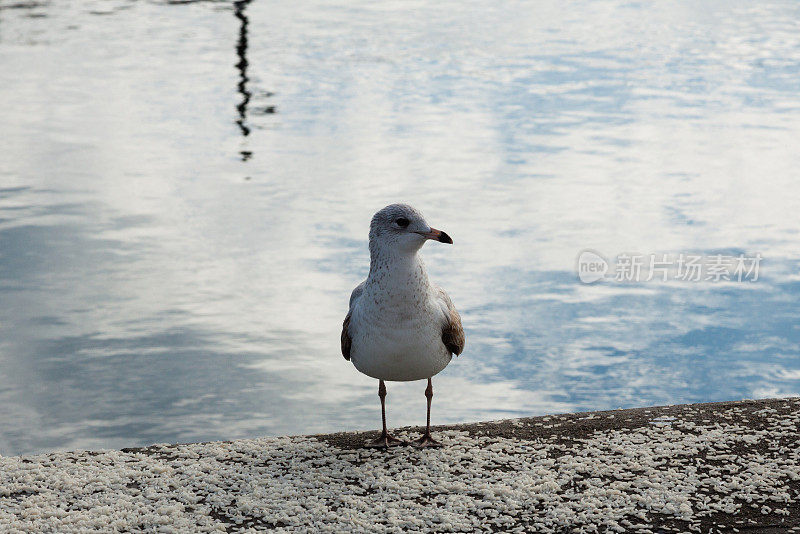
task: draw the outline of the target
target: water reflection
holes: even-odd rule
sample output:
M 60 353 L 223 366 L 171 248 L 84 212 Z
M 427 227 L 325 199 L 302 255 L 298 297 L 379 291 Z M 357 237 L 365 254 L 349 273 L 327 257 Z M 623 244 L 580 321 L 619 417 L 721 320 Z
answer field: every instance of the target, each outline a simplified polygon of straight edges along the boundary
M 795 141 L 800 135 L 798 8 L 782 3 L 688 6 L 681 13 L 614 2 L 588 2 L 567 13 L 554 4 L 485 6 L 477 13 L 449 3 L 420 5 L 414 12 L 383 3 L 342 6 L 241 2 L 89 2 L 80 8 L 111 13 L 97 18 L 62 3 L 37 5 L 48 17 L 31 20 L 2 2 L 0 98 L 15 105 L 0 109 L 6 134 L 0 138 L 0 413 L 0 454 L 80 447 L 105 447 L 375 427 L 378 421 L 375 385 L 340 357 L 337 340 L 350 289 L 367 274 L 366 227 L 374 209 L 399 199 L 414 203 L 455 238 L 456 246 L 425 250 L 431 276 L 446 287 L 461 311 L 468 337 L 467 351 L 438 377 L 434 421 L 450 422 L 554 412 L 800 393 L 798 206 Z M 576 254 L 587 247 L 607 254 L 685 252 L 764 255 L 763 276 L 756 284 L 580 284 L 574 272 Z M 389 424 L 418 424 L 424 420 L 424 384 L 389 384 Z M 282 95 L 280 120 L 260 129 L 257 114 L 274 112 L 266 86 Z M 250 182 L 241 180 L 242 161 L 255 146 L 260 156 L 246 162 Z M 232 45 L 237 49 L 236 70 L 230 68 Z
M 249 78 L 248 73 L 249 63 L 247 57 L 249 20 L 246 14 L 246 9 L 251 0 L 238 0 L 233 3 L 235 17 L 240 21 L 239 38 L 236 47 L 238 60 L 236 65 L 239 75 L 237 86 L 237 91 L 241 95 L 241 99 L 237 106 L 238 117 L 236 122 L 243 137 L 247 138 L 251 132 L 251 127 L 248 121 L 248 109 L 253 93 L 248 87 Z M 275 114 L 276 106 L 272 105 L 262 106 L 257 110 L 261 114 Z M 244 149 L 239 152 L 242 161 L 248 161 L 254 153 L 248 149 Z M 275 95 L 271 91 L 261 91 L 260 96 L 267 99 Z
M 251 0 L 238 0 L 233 3 L 234 7 L 234 14 L 240 22 L 239 35 L 239 39 L 236 46 L 238 61 L 235 65 L 239 72 L 239 81 L 237 85 L 237 89 L 241 96 L 241 100 L 237 106 L 238 113 L 239 117 L 236 122 L 240 129 L 242 135 L 246 137 L 250 134 L 250 128 L 246 125 L 247 119 L 247 107 L 252 94 L 247 87 L 247 83 L 249 79 L 247 75 L 248 62 L 247 58 L 248 36 L 247 38 L 249 21 L 245 13 L 246 8 Z M 252 153 L 248 151 L 241 152 L 243 161 L 248 160 Z

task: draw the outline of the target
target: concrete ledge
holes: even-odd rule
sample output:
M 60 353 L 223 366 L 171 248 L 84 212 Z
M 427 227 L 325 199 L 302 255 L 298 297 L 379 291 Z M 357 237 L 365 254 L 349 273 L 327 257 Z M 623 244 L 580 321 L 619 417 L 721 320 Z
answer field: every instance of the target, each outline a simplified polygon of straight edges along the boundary
M 338 532 L 348 530 L 398 531 L 643 532 L 800 532 L 800 398 L 675 406 L 551 416 L 437 428 L 439 438 L 446 443 L 445 449 L 429 450 L 401 447 L 386 451 L 363 450 L 359 445 L 376 433 L 355 433 L 157 446 L 119 451 L 75 452 L 0 458 L 0 532 L 66 532 L 98 530 L 177 532 L 240 531 L 269 529 Z M 416 437 L 417 429 L 404 429 L 396 433 L 408 439 Z

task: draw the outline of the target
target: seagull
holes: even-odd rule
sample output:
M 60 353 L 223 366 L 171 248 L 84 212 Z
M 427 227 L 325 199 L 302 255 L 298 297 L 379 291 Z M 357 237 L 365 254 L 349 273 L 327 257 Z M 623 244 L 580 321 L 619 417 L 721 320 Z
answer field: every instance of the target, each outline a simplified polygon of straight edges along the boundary
M 378 211 L 371 220 L 369 236 L 370 268 L 367 278 L 352 291 L 341 335 L 341 350 L 345 359 L 351 361 L 358 371 L 379 381 L 378 393 L 381 403 L 383 429 L 379 438 L 367 446 L 385 448 L 406 443 L 387 432 L 385 403 L 386 393 L 385 381 L 411 381 L 427 379 L 427 423 L 425 432 L 414 444 L 419 447 L 440 447 L 441 443 L 433 438 L 430 431 L 430 416 L 433 393 L 432 378 L 449 364 L 453 354 L 458 355 L 464 350 L 465 336 L 459 314 L 445 291 L 430 281 L 423 262 L 418 252 L 427 240 L 453 244 L 449 234 L 429 226 L 420 212 L 407 204 L 392 204 Z

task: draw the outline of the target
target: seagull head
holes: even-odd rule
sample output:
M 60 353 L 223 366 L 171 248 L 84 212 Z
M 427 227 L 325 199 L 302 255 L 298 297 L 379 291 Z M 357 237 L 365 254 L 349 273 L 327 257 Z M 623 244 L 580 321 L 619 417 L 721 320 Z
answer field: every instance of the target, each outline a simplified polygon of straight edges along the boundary
M 407 204 L 393 204 L 383 208 L 373 216 L 370 227 L 369 239 L 371 250 L 383 250 L 400 251 L 411 253 L 418 251 L 427 240 L 433 240 L 445 243 L 452 244 L 453 242 L 449 235 L 443 231 L 432 228 L 418 210 Z

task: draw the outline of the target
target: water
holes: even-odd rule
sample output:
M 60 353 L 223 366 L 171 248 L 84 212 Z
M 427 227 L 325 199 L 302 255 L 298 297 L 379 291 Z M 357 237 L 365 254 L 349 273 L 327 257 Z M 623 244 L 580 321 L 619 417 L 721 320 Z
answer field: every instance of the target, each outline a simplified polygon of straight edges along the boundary
M 391 201 L 411 202 L 456 240 L 453 246 L 429 243 L 424 250 L 431 276 L 446 288 L 461 311 L 468 339 L 466 352 L 435 379 L 434 422 L 445 423 L 568 411 L 800 394 L 800 255 L 797 248 L 800 214 L 800 5 L 795 2 L 581 2 L 564 11 L 558 2 L 470 4 L 459 2 L 196 2 L 0 0 L 0 454 L 375 428 L 380 423 L 375 384 L 340 357 L 338 338 L 350 291 L 367 273 L 366 233 L 370 214 Z M 579 282 L 575 258 L 588 247 L 610 258 L 625 252 L 763 255 L 756 282 Z M 389 384 L 388 421 L 394 426 L 423 423 L 425 400 L 421 383 Z

